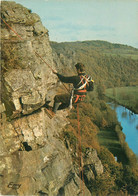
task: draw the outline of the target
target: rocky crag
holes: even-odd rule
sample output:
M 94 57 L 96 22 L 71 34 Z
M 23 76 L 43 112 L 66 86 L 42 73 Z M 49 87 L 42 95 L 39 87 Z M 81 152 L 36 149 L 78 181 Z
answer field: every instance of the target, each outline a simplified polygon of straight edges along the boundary
M 67 110 L 63 111 L 58 111 L 57 115 L 52 119 L 49 119 L 43 106 L 46 101 L 53 100 L 53 96 L 56 94 L 58 83 L 57 79 L 53 74 L 51 70 L 35 53 L 36 52 L 54 69 L 58 63 L 53 61 L 53 56 L 49 41 L 48 31 L 42 24 L 38 15 L 33 13 L 26 8 L 14 2 L 1 2 L 1 18 L 21 36 L 22 40 L 1 20 L 1 30 L 2 48 L 1 52 L 2 56 L 1 85 L 1 92 L 2 96 L 0 104 L 0 113 L 1 117 L 0 122 L 1 125 L 0 130 L 0 194 L 5 195 L 48 195 L 52 196 L 57 195 L 64 195 L 69 196 L 74 195 L 81 195 L 82 190 L 80 186 L 82 182 L 79 176 L 79 168 L 74 168 L 70 150 L 60 136 L 65 125 L 69 123 L 66 117 L 68 114 Z M 96 150 L 90 148 L 84 156 L 84 163 L 83 167 L 88 169 L 85 173 L 88 182 L 96 177 L 94 176 L 103 174 L 103 167 L 97 155 Z M 91 195 L 90 191 L 86 188 L 88 187 L 84 182 L 85 195 Z M 14 111 L 18 111 L 15 119 Z

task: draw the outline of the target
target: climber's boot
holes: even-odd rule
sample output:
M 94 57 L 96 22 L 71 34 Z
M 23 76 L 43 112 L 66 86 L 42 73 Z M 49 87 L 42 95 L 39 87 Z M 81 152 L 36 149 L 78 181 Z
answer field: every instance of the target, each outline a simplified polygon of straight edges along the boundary
M 62 103 L 55 102 L 54 103 L 53 107 L 53 111 L 56 115 L 57 109 L 58 111 L 59 105 Z
M 46 108 L 46 110 L 45 110 L 51 120 L 55 115 L 55 114 L 52 109 L 53 108 Z
M 49 106 L 50 107 L 46 108 L 46 112 L 51 119 L 54 117 L 59 107 L 60 103 L 58 103 L 54 102 L 54 106 L 53 107 Z
M 11 118 L 12 119 L 17 118 L 21 116 L 21 111 L 20 110 L 17 110 L 13 111 Z

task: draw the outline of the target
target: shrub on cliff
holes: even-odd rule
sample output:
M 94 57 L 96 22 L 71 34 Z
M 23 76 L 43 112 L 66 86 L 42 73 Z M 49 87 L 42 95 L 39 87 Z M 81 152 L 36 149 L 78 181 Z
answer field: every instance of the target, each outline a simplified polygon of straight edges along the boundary
M 106 148 L 102 147 L 101 146 L 99 156 L 102 161 L 102 163 L 104 166 L 105 171 L 103 176 L 96 179 L 95 183 L 94 181 L 96 187 L 100 189 L 102 193 L 105 191 L 109 193 L 110 192 L 111 194 L 111 192 L 117 195 L 121 195 L 130 194 L 135 195 L 138 191 L 138 185 L 137 187 L 138 177 L 137 168 L 135 169 L 131 169 L 131 167 L 127 165 L 128 166 L 123 166 L 120 162 L 120 164 L 116 162 L 114 157 L 113 156 Z M 102 187 L 105 185 L 106 189 Z M 112 183 L 107 182 L 110 180 Z M 100 192 L 99 189 L 98 191 Z M 106 185 L 105 183 L 106 181 Z
M 135 172 L 128 166 L 127 175 L 125 175 L 126 169 L 122 164 L 115 161 L 115 158 L 111 152 L 106 148 L 99 145 L 97 138 L 97 133 L 102 129 L 107 129 L 112 130 L 117 133 L 122 148 L 128 156 L 130 161 L 126 163 L 132 165 L 131 161 L 136 164 L 136 163 L 127 147 L 125 140 L 124 134 L 122 132 L 116 116 L 115 112 L 111 110 L 109 106 L 102 100 L 100 100 L 95 97 L 90 101 L 89 97 L 84 101 L 86 102 L 79 105 L 80 123 L 81 131 L 82 149 L 85 154 L 85 148 L 88 147 L 97 149 L 99 157 L 102 162 L 104 166 L 104 173 L 100 176 L 96 176 L 94 180 L 92 180 L 88 186 L 89 190 L 91 191 L 93 195 L 106 195 L 110 194 L 123 195 L 132 193 L 136 193 L 136 181 L 137 177 Z M 76 142 L 78 142 L 78 137 L 79 137 L 78 133 L 77 120 L 77 113 L 76 108 L 70 112 L 69 119 L 71 125 L 68 125 L 65 133 L 69 140 L 71 147 L 74 146 L 74 156 L 76 152 Z M 124 155 L 119 155 L 122 156 Z

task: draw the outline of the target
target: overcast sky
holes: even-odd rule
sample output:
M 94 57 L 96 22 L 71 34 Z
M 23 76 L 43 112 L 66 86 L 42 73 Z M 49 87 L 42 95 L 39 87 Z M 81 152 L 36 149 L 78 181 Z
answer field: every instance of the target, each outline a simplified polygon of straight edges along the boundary
M 130 45 L 138 48 L 138 0 L 14 0 L 23 5 L 39 15 L 42 20 L 43 25 L 49 30 L 50 40 L 59 42 L 70 41 L 98 40 L 103 40 L 108 41 L 114 43 L 118 43 Z

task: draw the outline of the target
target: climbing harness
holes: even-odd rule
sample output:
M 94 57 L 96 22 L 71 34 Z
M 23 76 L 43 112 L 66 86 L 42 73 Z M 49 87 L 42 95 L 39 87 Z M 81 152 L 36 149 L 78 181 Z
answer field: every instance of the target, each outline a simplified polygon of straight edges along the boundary
M 71 92 L 71 94 L 69 108 L 72 109 L 72 103 L 77 103 L 83 101 L 86 96 L 86 92 L 90 90 L 87 89 L 91 87 L 88 86 L 90 86 L 90 82 L 93 82 L 92 78 L 89 76 L 85 75 L 81 75 L 80 78 L 80 82 L 76 85 L 78 86 L 77 88 L 73 88 Z

